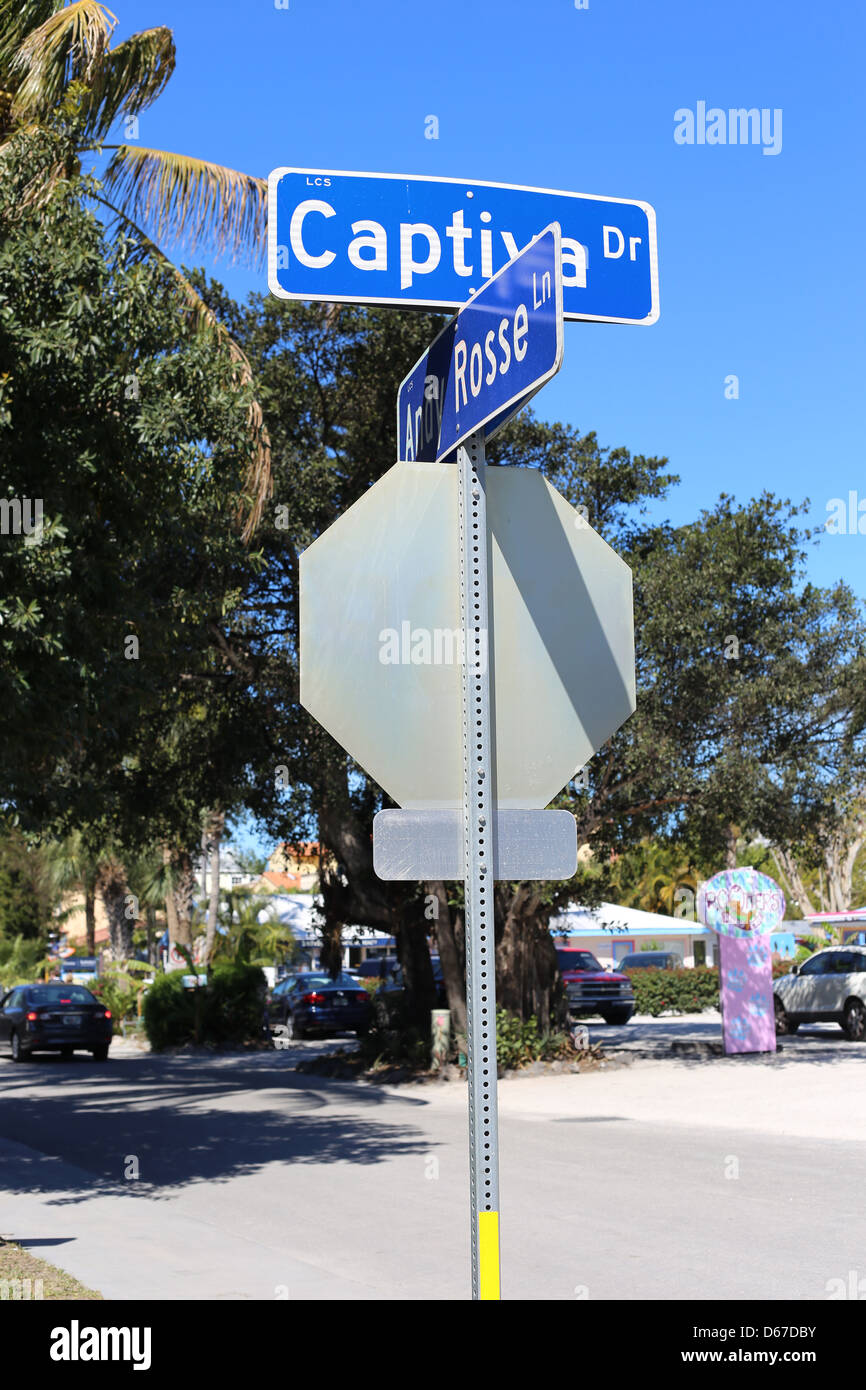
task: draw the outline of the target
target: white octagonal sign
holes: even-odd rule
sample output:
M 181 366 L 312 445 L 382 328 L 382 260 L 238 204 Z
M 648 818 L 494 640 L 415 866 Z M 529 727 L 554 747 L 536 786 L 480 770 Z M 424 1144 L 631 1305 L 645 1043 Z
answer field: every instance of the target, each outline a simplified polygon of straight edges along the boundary
M 449 464 L 399 462 L 301 555 L 300 702 L 392 797 L 405 809 L 460 807 L 462 799 L 462 645 L 459 586 L 457 468 Z M 501 808 L 542 809 L 635 709 L 631 570 L 536 469 L 491 466 L 485 471 L 490 539 L 492 770 L 494 804 Z

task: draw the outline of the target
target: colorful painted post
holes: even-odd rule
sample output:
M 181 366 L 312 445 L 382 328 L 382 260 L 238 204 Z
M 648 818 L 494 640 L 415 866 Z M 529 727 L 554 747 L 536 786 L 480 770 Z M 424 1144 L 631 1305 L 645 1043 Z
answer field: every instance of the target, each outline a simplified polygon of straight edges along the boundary
M 771 878 L 749 867 L 722 871 L 700 886 L 698 894 L 698 918 L 717 933 L 717 940 L 723 1037 L 726 1054 L 776 1051 L 770 934 L 785 917 L 785 899 L 782 890 Z

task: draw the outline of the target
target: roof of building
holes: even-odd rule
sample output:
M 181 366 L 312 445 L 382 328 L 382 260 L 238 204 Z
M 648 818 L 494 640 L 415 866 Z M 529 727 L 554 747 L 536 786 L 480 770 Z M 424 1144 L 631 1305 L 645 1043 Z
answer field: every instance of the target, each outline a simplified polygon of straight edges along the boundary
M 551 919 L 550 930 L 555 935 L 597 936 L 651 936 L 663 936 L 667 937 L 712 935 L 711 931 L 700 922 L 653 913 L 604 902 L 594 909 L 572 904 Z

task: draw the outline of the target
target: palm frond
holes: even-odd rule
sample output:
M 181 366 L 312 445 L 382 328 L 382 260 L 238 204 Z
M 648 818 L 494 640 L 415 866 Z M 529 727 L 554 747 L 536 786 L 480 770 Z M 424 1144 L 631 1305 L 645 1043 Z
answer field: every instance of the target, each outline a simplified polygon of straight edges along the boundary
M 107 51 L 111 34 L 117 23 L 116 16 L 96 0 L 75 0 L 28 34 L 11 60 L 10 69 L 13 79 L 18 81 L 13 110 L 16 115 L 42 112 L 58 104 L 70 82 L 79 81 L 90 87 L 96 80 Z
M 132 219 L 147 226 L 159 240 L 167 239 L 192 249 L 206 244 L 220 253 L 227 250 L 235 257 L 260 262 L 266 246 L 267 181 L 204 160 L 165 151 L 123 145 L 115 151 L 103 179 L 104 187 Z
M 213 333 L 224 345 L 237 369 L 238 385 L 247 386 L 253 382 L 252 368 L 245 354 L 201 297 L 190 282 L 161 249 L 125 212 L 102 199 L 96 198 L 118 221 L 136 236 L 143 254 L 153 256 L 170 272 L 187 306 L 191 324 L 195 330 Z M 248 410 L 248 427 L 253 447 L 250 463 L 244 483 L 244 491 L 238 505 L 237 517 L 245 544 L 250 541 L 259 524 L 265 503 L 271 494 L 272 482 L 270 441 L 260 403 L 253 397 Z
M 172 31 L 165 27 L 156 27 L 135 34 L 107 52 L 93 75 L 86 112 L 87 134 L 96 141 L 105 137 L 115 120 L 122 114 L 135 114 L 149 106 L 160 94 L 174 71 L 176 54 Z
M 9 80 L 9 69 L 14 56 L 29 34 L 43 24 L 62 8 L 66 0 L 0 0 L 0 79 L 5 85 Z

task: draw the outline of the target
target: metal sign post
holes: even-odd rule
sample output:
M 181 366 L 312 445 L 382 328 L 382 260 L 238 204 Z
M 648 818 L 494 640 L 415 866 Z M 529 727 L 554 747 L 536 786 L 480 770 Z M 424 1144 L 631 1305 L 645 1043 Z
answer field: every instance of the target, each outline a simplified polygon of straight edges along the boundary
M 458 451 L 460 593 L 465 645 L 462 684 L 463 758 L 463 807 L 465 915 L 472 1276 L 472 1296 L 476 1301 L 500 1299 L 497 1071 L 493 881 L 493 794 L 491 786 L 491 729 L 489 693 L 488 560 L 484 434 L 479 430 Z
M 399 461 L 300 557 L 300 702 L 397 803 L 373 818 L 373 865 L 383 881 L 464 879 L 472 1281 L 473 1300 L 500 1300 L 500 1272 L 494 882 L 571 878 L 577 867 L 576 821 L 570 812 L 546 810 L 561 787 L 636 709 L 631 570 L 539 471 L 501 466 L 486 477 L 485 439 L 491 438 L 561 366 L 564 317 L 650 324 L 659 316 L 654 212 L 647 204 L 488 184 L 459 188 L 459 181 L 283 169 L 272 173 L 269 188 L 269 283 L 280 297 L 355 303 L 463 305 L 402 382 L 398 396 Z M 454 262 L 434 276 L 449 238 Z M 489 615 L 495 606 L 496 640 L 491 642 Z M 494 229 L 503 247 L 494 257 Z

